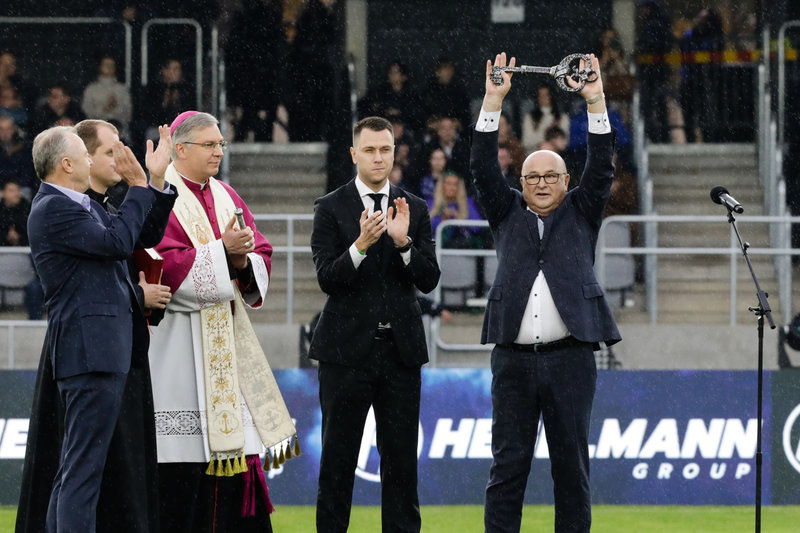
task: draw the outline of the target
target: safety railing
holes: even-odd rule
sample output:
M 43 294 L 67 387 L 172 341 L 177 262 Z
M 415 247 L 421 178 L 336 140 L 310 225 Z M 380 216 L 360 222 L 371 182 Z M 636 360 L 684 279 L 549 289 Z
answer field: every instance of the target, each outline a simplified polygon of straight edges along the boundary
M 125 57 L 124 61 L 125 83 L 126 87 L 130 90 L 132 77 L 132 29 L 130 24 L 126 21 L 113 18 L 101 17 L 0 17 L 0 24 L 41 25 L 64 25 L 87 24 L 114 25 L 118 24 L 122 26 L 125 34 Z
M 194 28 L 195 32 L 195 77 L 196 109 L 202 109 L 203 69 L 203 56 L 202 52 L 203 42 L 203 31 L 201 26 L 195 19 L 185 18 L 155 18 L 147 21 L 143 26 L 141 32 L 141 84 L 143 88 L 148 85 L 149 66 L 149 59 L 148 55 L 149 49 L 149 32 L 152 26 L 157 25 L 190 26 Z
M 651 324 L 658 324 L 658 257 L 684 255 L 729 256 L 730 260 L 730 325 L 736 325 L 736 317 L 738 282 L 738 262 L 741 251 L 732 228 L 730 247 L 659 247 L 657 240 L 659 224 L 690 223 L 726 223 L 725 217 L 714 216 L 648 215 L 616 215 L 605 219 L 598 237 L 595 268 L 598 281 L 603 285 L 606 279 L 606 268 L 607 256 L 616 254 L 629 255 L 640 255 L 645 257 L 645 278 L 646 306 Z M 791 256 L 800 255 L 800 249 L 791 249 L 788 244 L 788 236 L 791 224 L 800 222 L 800 217 L 782 216 L 737 216 L 736 221 L 743 224 L 769 224 L 777 229 L 776 242 L 786 244 L 779 247 L 749 248 L 748 253 L 752 256 L 770 256 L 775 258 L 779 299 L 782 310 L 792 310 L 791 296 Z M 611 247 L 605 245 L 606 227 L 615 223 L 620 224 L 641 223 L 651 234 L 652 245 L 641 247 Z M 471 227 L 488 227 L 488 222 L 471 220 L 449 220 L 441 223 L 436 230 L 436 256 L 441 266 L 447 256 L 466 256 L 470 257 L 495 256 L 495 250 L 484 250 L 445 248 L 441 245 L 443 231 L 452 226 Z M 432 366 L 436 366 L 437 351 L 484 351 L 492 348 L 488 345 L 449 343 L 442 339 L 438 320 L 433 320 L 431 325 L 432 347 L 430 357 Z M 432 293 L 436 305 L 442 303 L 442 289 L 441 284 Z
M 654 238 L 657 239 L 659 224 L 675 224 L 726 223 L 726 218 L 719 216 L 682 215 L 617 215 L 605 219 L 598 238 L 595 267 L 598 280 L 603 286 L 606 273 L 606 256 L 614 254 L 637 255 L 657 258 L 661 256 L 694 255 L 704 255 L 729 256 L 730 303 L 729 307 L 730 325 L 735 325 L 737 320 L 736 316 L 738 283 L 738 267 L 741 250 L 732 227 L 730 229 L 730 247 L 659 247 L 656 240 L 653 246 L 637 247 L 605 247 L 605 230 L 609 224 L 620 223 L 644 223 L 646 227 L 650 226 L 655 227 Z M 800 249 L 793 249 L 787 244 L 763 248 L 748 247 L 748 255 L 753 256 L 770 256 L 775 258 L 779 298 L 782 310 L 791 310 L 791 268 L 786 268 L 787 261 L 791 256 L 800 255 Z M 800 222 L 800 217 L 782 216 L 736 216 L 737 223 L 773 225 L 778 233 L 777 243 L 787 243 L 791 224 Z M 658 323 L 658 263 L 654 261 L 655 272 L 647 272 L 645 286 L 650 323 L 654 325 Z
M 0 320 L 0 327 L 7 328 L 7 369 L 12 370 L 16 368 L 15 346 L 16 340 L 16 333 L 17 329 L 43 329 L 47 327 L 47 320 Z
M 302 246 L 294 244 L 297 233 L 295 223 L 313 221 L 313 214 L 254 214 L 255 222 L 284 222 L 286 226 L 286 245 L 279 245 L 273 246 L 273 257 L 277 254 L 286 254 L 287 263 L 286 278 L 286 324 L 293 324 L 294 302 L 295 259 L 298 254 L 311 254 L 311 248 L 307 245 Z M 18 320 L 0 320 L 0 328 L 8 328 L 8 354 L 9 368 L 14 368 L 15 352 L 14 354 L 15 332 L 16 328 L 25 328 L 46 327 L 46 321 Z M 30 247 L 0 247 L 0 254 L 30 254 Z
M 286 239 L 287 245 L 283 246 L 273 246 L 273 254 L 278 253 L 283 253 L 287 254 L 286 289 L 286 324 L 292 324 L 294 309 L 294 288 L 295 254 L 311 254 L 311 246 L 299 246 L 294 244 L 296 232 L 295 229 L 295 223 L 302 221 L 313 221 L 313 214 L 257 214 L 253 217 L 256 222 L 263 221 L 282 221 L 286 223 Z

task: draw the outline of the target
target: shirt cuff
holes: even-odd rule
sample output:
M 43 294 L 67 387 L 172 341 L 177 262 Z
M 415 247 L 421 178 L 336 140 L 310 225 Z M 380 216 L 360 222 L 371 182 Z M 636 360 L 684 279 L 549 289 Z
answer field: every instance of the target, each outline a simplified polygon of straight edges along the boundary
M 365 259 L 366 255 L 360 253 L 354 243 L 348 249 L 352 261 L 355 268 L 358 269 L 362 261 Z
M 168 194 L 170 195 L 175 194 L 175 191 L 173 191 L 168 182 L 165 181 L 164 189 L 159 189 L 150 183 L 148 183 L 148 187 L 157 192 L 164 194 Z
M 587 111 L 588 119 L 588 132 L 595 134 L 606 134 L 611 132 L 611 128 L 607 112 L 599 113 L 592 113 Z
M 409 265 L 411 257 L 411 252 L 409 249 L 408 251 L 400 253 L 402 259 L 405 265 Z
M 497 131 L 499 126 L 499 119 L 502 111 L 487 112 L 482 107 L 475 127 L 476 132 L 490 132 Z

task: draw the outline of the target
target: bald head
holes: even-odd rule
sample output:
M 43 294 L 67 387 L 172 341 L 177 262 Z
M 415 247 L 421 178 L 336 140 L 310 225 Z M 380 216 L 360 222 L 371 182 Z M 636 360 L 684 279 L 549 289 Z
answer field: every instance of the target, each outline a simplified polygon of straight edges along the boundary
M 539 150 L 530 154 L 525 160 L 523 164 L 522 171 L 523 175 L 529 174 L 531 170 L 542 165 L 550 167 L 558 172 L 566 172 L 566 165 L 562 157 L 556 152 L 549 150 Z
M 567 172 L 565 162 L 559 154 L 549 150 L 540 150 L 529 155 L 523 163 L 521 181 L 523 192 L 523 196 L 529 208 L 540 216 L 548 216 L 562 203 L 566 195 L 570 176 Z

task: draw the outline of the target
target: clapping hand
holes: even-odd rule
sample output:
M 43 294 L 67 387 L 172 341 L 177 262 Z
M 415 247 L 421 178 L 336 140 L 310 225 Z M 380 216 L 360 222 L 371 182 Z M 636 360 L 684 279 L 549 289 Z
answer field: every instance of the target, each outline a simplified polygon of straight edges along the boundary
M 112 151 L 114 159 L 115 170 L 130 187 L 136 186 L 147 187 L 147 177 L 143 169 L 129 147 L 125 146 L 121 141 L 117 141 L 112 146 Z
M 401 247 L 406 245 L 410 218 L 410 210 L 406 199 L 402 197 L 394 200 L 394 207 L 388 207 L 387 232 L 394 242 L 396 247 Z
M 165 173 L 171 159 L 171 138 L 169 126 L 162 124 L 159 128 L 159 139 L 158 144 L 155 148 L 152 140 L 147 139 L 147 149 L 145 159 L 146 166 L 150 173 L 150 177 L 151 185 L 160 190 L 163 190 L 165 185 Z

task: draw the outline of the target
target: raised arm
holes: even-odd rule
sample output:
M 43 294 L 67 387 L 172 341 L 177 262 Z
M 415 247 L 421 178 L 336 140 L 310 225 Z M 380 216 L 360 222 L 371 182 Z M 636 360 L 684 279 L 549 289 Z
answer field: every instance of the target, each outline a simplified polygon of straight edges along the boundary
M 470 160 L 470 169 L 478 195 L 477 199 L 482 206 L 489 222 L 494 226 L 503 218 L 515 196 L 502 176 L 497 156 L 498 147 L 497 134 L 499 118 L 503 100 L 510 90 L 512 73 L 502 72 L 503 85 L 495 85 L 490 79 L 493 64 L 490 59 L 486 64 L 485 81 L 485 93 L 480 114 L 473 133 Z M 494 65 L 506 66 L 506 53 L 496 55 Z M 515 58 L 511 58 L 508 66 L 515 66 Z

